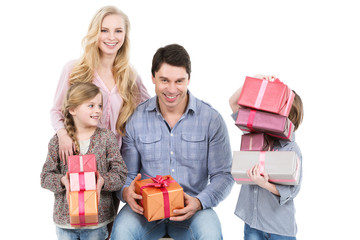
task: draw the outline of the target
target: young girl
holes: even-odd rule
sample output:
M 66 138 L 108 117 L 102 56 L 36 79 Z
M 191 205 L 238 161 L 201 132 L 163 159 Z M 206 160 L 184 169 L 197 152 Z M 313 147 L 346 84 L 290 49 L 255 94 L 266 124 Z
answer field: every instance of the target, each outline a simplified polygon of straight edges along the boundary
M 67 92 L 62 111 L 64 116 L 64 123 L 67 133 L 71 138 L 75 144 L 75 154 L 79 155 L 88 154 L 95 154 L 97 167 L 97 182 L 99 223 L 97 226 L 77 228 L 70 226 L 69 208 L 68 205 L 69 179 L 67 175 L 68 167 L 61 162 L 59 154 L 59 139 L 56 134 L 50 141 L 48 148 L 48 155 L 41 174 L 41 186 L 55 193 L 55 198 L 53 218 L 56 225 L 57 239 L 106 239 L 108 235 L 107 224 L 113 221 L 117 213 L 113 202 L 112 193 L 114 191 L 120 190 L 125 182 L 127 174 L 127 168 L 120 154 L 117 140 L 114 134 L 110 130 L 96 127 L 102 115 L 102 95 L 98 87 L 91 83 L 78 83 L 72 85 Z
M 256 185 L 242 185 L 237 204 L 235 214 L 245 222 L 244 231 L 244 240 L 255 240 L 270 239 L 274 240 L 283 239 L 296 239 L 297 228 L 295 220 L 295 214 L 294 199 L 297 195 L 300 189 L 300 185 L 302 177 L 302 171 L 300 171 L 299 185 L 291 186 L 280 185 L 269 182 L 268 174 L 260 175 L 259 165 L 255 165 L 248 171 L 248 175 Z M 297 130 L 303 119 L 303 106 L 300 96 L 294 92 L 295 96 L 289 116 L 289 118 L 295 126 L 294 130 Z M 274 139 L 273 147 L 274 151 L 295 151 L 300 160 L 300 166 L 302 161 L 302 157 L 300 149 L 296 143 L 294 133 L 294 138 L 291 142 L 279 139 Z M 229 102 L 233 112 L 236 112 L 239 107 L 237 101 L 241 92 L 241 88 L 234 93 Z M 266 77 L 264 79 L 270 79 Z

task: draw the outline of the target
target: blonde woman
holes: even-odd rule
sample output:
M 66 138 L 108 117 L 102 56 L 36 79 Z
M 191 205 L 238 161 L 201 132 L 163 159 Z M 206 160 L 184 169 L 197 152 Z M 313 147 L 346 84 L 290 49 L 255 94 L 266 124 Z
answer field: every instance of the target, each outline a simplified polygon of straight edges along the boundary
M 84 53 L 80 59 L 71 61 L 65 65 L 59 81 L 55 96 L 54 105 L 51 111 L 51 119 L 52 125 L 59 139 L 59 155 L 64 165 L 68 156 L 73 154 L 75 144 L 65 129 L 64 124 L 64 117 L 61 111 L 64 96 L 70 85 L 79 82 L 91 82 L 98 86 L 103 96 L 103 116 L 99 124 L 100 127 L 104 127 L 113 131 L 116 135 L 119 147 L 121 147 L 122 141 L 122 137 L 125 132 L 125 125 L 127 120 L 138 104 L 150 97 L 140 78 L 129 64 L 129 36 L 130 24 L 127 15 L 115 7 L 111 6 L 107 6 L 98 10 L 91 22 L 87 34 L 83 40 Z

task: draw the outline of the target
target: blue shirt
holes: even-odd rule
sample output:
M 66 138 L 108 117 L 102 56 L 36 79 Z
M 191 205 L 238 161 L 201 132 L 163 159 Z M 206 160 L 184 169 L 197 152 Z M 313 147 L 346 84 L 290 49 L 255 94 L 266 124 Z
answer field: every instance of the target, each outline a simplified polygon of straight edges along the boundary
M 126 134 L 123 138 L 123 143 L 121 151 L 124 160 L 128 168 L 128 177 L 122 190 L 116 194 L 122 200 L 122 191 L 129 185 L 139 172 L 146 178 L 145 174 L 153 177 L 157 175 L 171 175 L 183 188 L 186 193 L 199 199 L 204 209 L 216 206 L 221 201 L 227 197 L 230 192 L 234 182 L 231 173 L 232 156 L 228 133 L 225 122 L 219 113 L 206 103 L 196 98 L 188 91 L 189 100 L 187 108 L 182 116 L 172 129 L 169 126 L 162 116 L 158 107 L 156 96 L 139 105 L 126 124 Z
M 235 214 L 251 227 L 260 230 L 264 232 L 287 236 L 295 237 L 297 232 L 297 227 L 295 219 L 295 212 L 294 199 L 297 195 L 300 189 L 300 185 L 302 178 L 302 166 L 300 169 L 299 185 L 289 186 L 275 184 L 281 196 L 276 196 L 267 190 L 262 188 L 257 185 L 242 185 L 239 196 L 235 212 Z M 299 158 L 302 164 L 302 157 L 300 149 L 294 141 L 277 140 L 274 144 L 274 151 L 295 151 Z

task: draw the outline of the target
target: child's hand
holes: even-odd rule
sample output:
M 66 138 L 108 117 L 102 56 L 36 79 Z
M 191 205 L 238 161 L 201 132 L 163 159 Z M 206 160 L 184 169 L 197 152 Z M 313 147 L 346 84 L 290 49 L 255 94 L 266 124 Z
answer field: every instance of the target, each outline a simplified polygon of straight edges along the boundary
M 252 167 L 252 168 L 248 170 L 247 174 L 254 183 L 263 188 L 278 196 L 280 196 L 280 194 L 276 187 L 276 185 L 269 182 L 269 178 L 268 174 L 264 171 L 263 173 L 260 173 L 260 169 L 259 164 L 257 164 Z
M 104 185 L 104 179 L 97 170 L 96 174 L 97 182 L 96 186 L 97 196 L 98 205 L 100 201 L 100 195 L 102 188 Z
M 276 78 L 276 76 L 274 75 L 268 75 L 256 74 L 254 77 L 259 79 L 266 80 L 273 82 Z
M 69 175 L 68 173 L 62 177 L 61 180 L 62 186 L 63 184 L 66 190 L 66 197 L 68 205 L 69 207 L 69 200 L 70 202 L 69 196 L 70 186 Z
M 265 171 L 262 173 L 261 174 L 259 164 L 257 164 L 252 167 L 252 168 L 248 170 L 247 174 L 253 182 L 260 186 L 260 187 L 265 188 L 266 188 L 266 184 L 267 184 L 269 179 L 268 175 Z

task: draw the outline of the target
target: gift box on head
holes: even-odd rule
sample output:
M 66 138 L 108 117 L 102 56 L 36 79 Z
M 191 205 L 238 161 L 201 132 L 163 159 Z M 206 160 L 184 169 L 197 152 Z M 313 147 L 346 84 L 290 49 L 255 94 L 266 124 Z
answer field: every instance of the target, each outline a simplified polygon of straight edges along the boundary
M 246 77 L 240 96 L 238 100 L 238 104 L 242 106 L 264 111 L 270 112 L 284 116 L 288 116 L 295 96 L 291 89 L 277 79 L 273 82 L 256 78 Z
M 273 141 L 270 137 L 263 133 L 250 133 L 248 134 L 243 134 L 241 138 L 241 143 L 240 150 L 243 151 L 269 151 L 272 149 Z
M 261 111 L 255 110 L 248 108 L 239 108 L 237 117 L 235 123 L 244 133 L 255 132 L 262 132 L 274 137 L 286 140 L 291 140 L 293 135 L 294 127 L 293 123 L 286 117 L 279 115 Z
M 142 195 L 142 199 L 140 203 L 144 209 L 144 215 L 149 222 L 152 221 L 170 217 L 175 215 L 173 212 L 174 209 L 180 209 L 184 207 L 184 196 L 183 189 L 170 175 L 164 176 L 157 175 L 155 178 L 144 179 L 135 182 L 135 192 L 140 195 Z
M 73 155 L 68 157 L 68 172 L 70 173 L 89 172 L 96 172 L 96 158 L 94 154 L 89 154 L 87 155 Z
M 86 191 L 71 192 L 69 193 L 70 203 L 69 208 L 70 222 L 71 226 L 79 227 L 86 226 L 92 226 L 98 224 L 98 214 L 97 195 L 96 190 Z
M 299 181 L 300 167 L 300 161 L 296 153 L 292 151 L 233 151 L 233 157 L 232 168 L 231 173 L 235 181 L 239 184 L 254 184 L 248 176 L 247 171 L 252 168 L 255 164 L 259 164 L 260 172 L 266 172 L 269 176 L 269 182 L 271 182 L 283 185 L 297 185 Z

